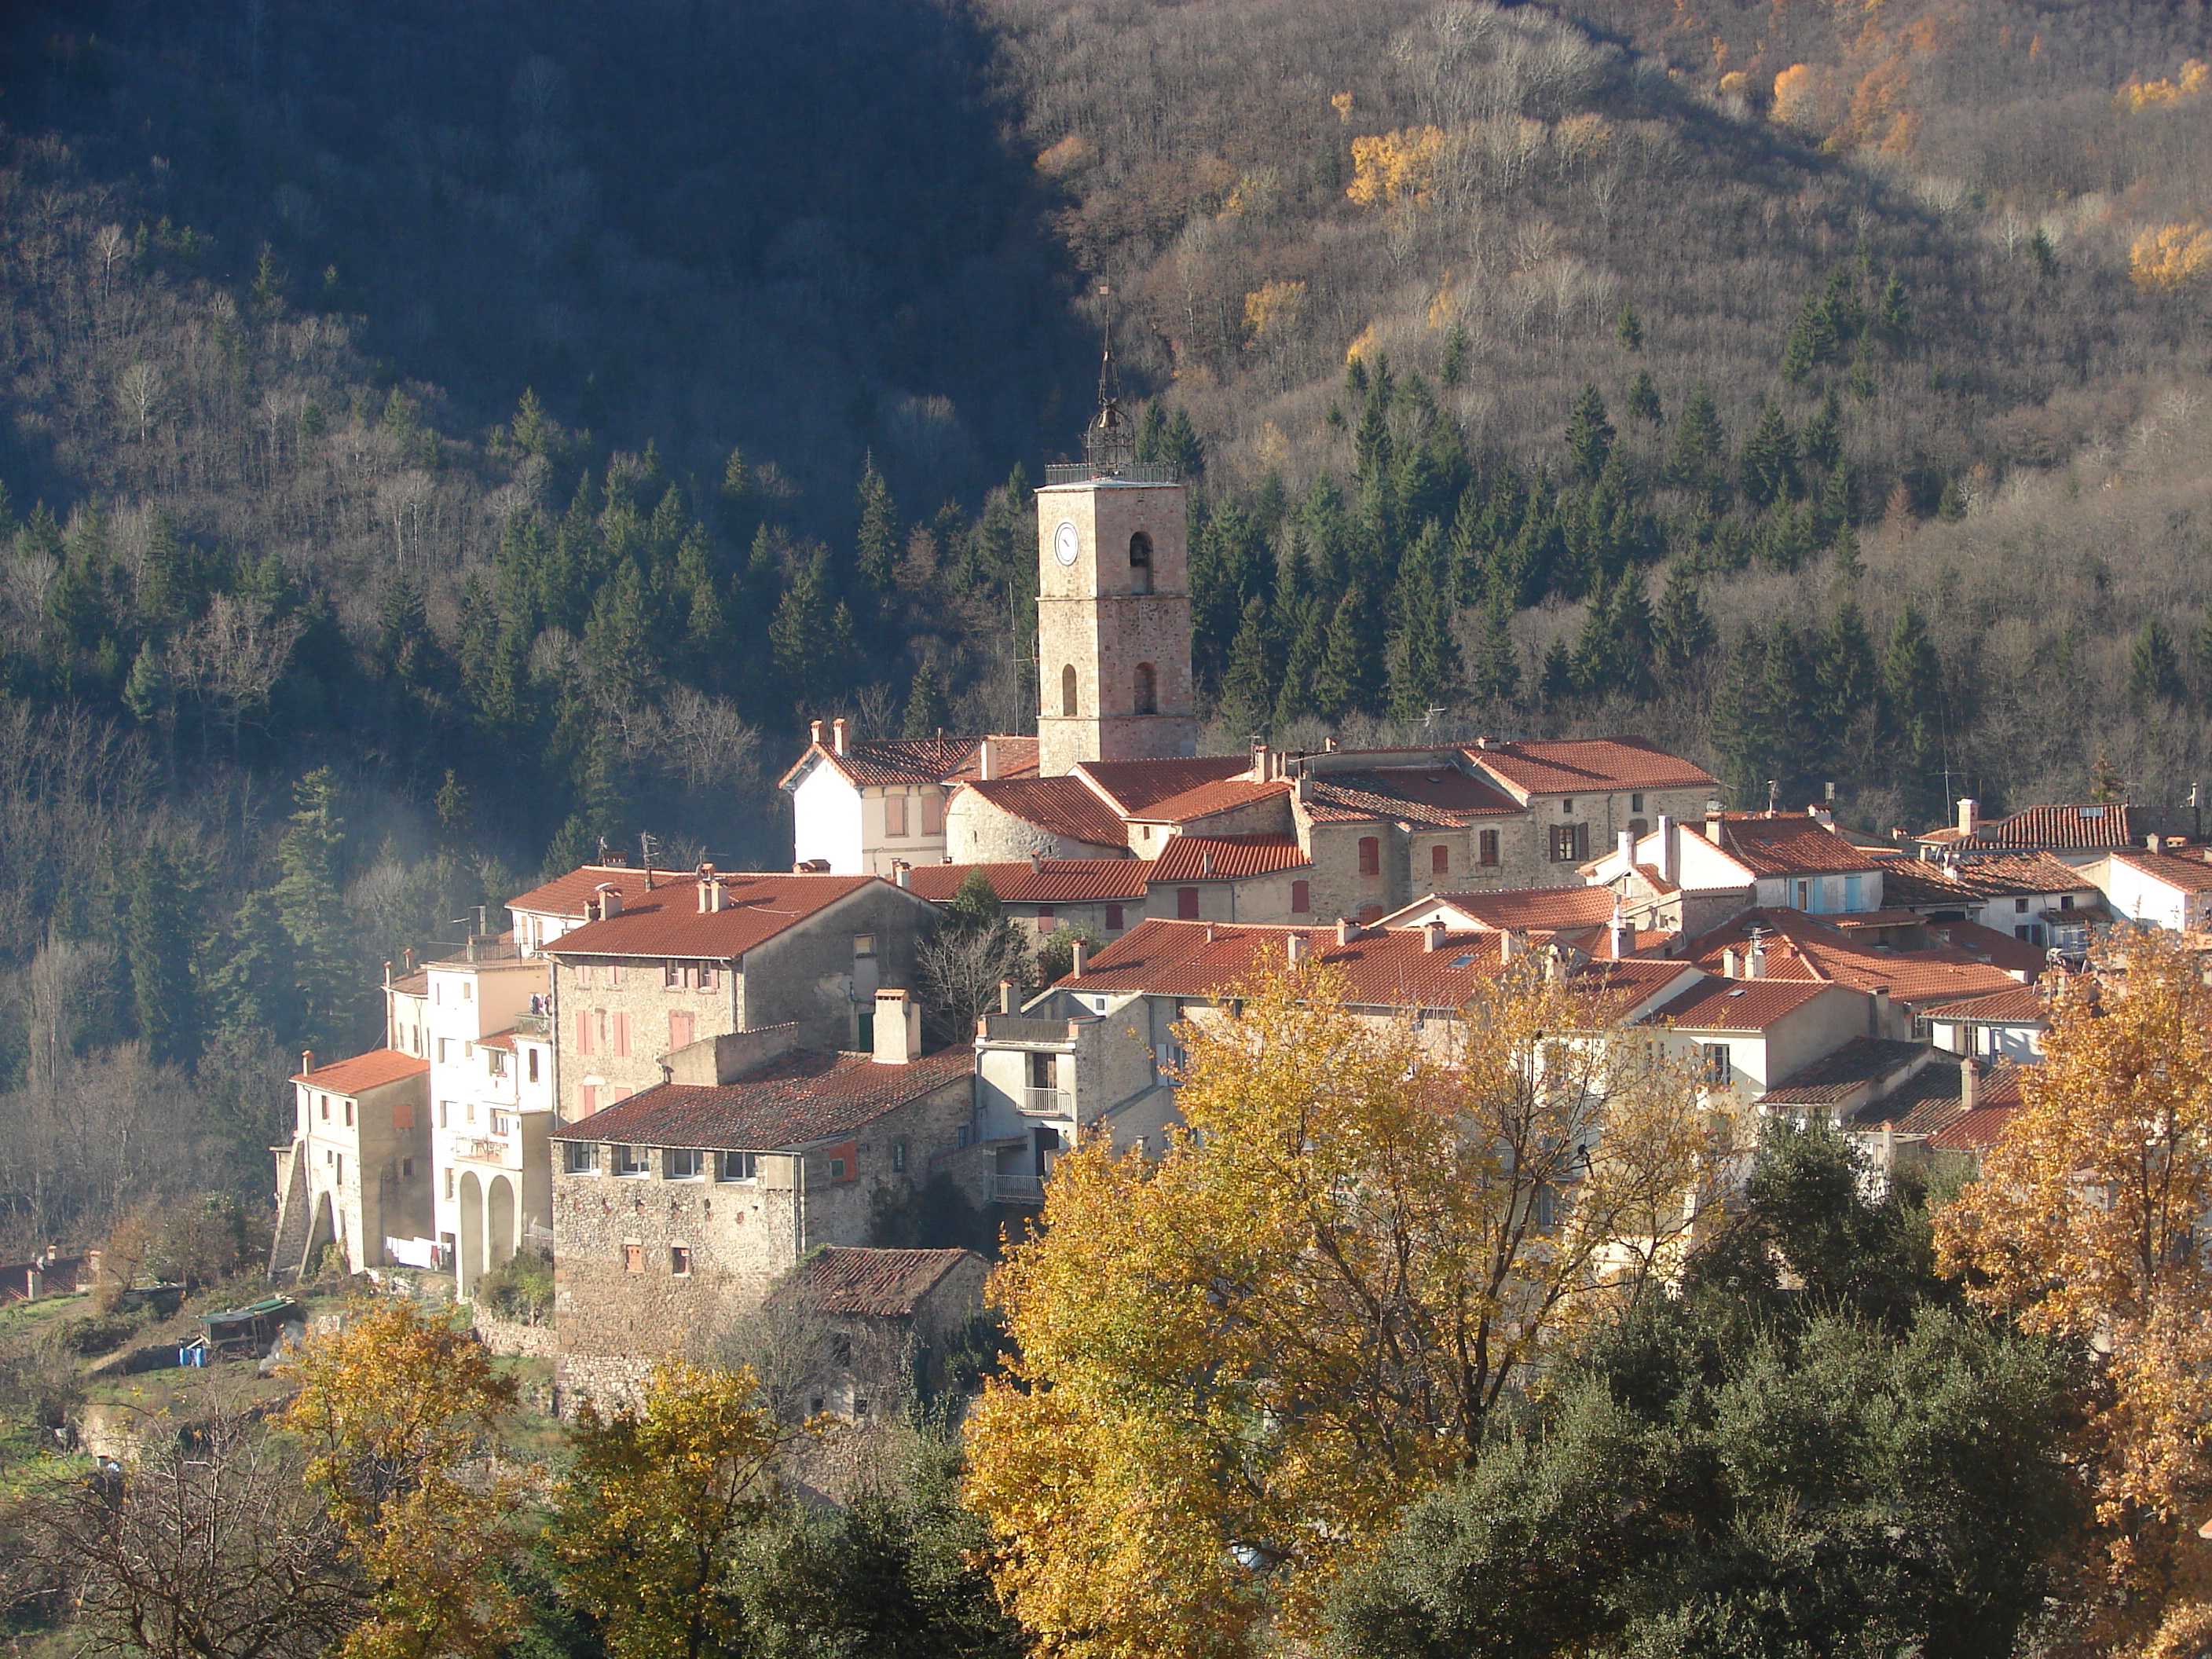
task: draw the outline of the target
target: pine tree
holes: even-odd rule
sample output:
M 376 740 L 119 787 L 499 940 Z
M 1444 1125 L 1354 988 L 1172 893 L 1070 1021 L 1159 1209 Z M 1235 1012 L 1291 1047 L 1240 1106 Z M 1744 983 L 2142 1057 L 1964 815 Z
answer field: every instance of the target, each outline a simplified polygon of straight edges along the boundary
M 123 690 L 124 702 L 136 721 L 142 725 L 153 725 L 165 719 L 170 709 L 171 684 L 163 654 L 150 639 L 142 645 Z
M 1638 315 L 1632 303 L 1624 303 L 1618 318 L 1615 332 L 1616 343 L 1624 349 L 1632 352 L 1640 351 L 1644 343 L 1644 333 Z
M 2179 659 L 2170 636 L 2159 617 L 2148 619 L 2134 641 L 2130 657 L 2129 696 L 2131 708 L 2139 714 L 2159 705 L 2179 701 L 2185 694 Z
M 1565 443 L 1575 475 L 1587 483 L 1595 482 L 1604 471 L 1616 436 L 1601 395 L 1594 384 L 1586 384 L 1575 405 L 1566 428 Z
M 1267 727 L 1278 692 L 1274 669 L 1275 645 L 1270 605 L 1264 595 L 1255 592 L 1246 601 L 1222 678 L 1219 719 L 1231 733 L 1261 731 Z
M 1934 750 L 1937 736 L 1940 665 L 1933 641 L 1916 606 L 1908 599 L 1898 613 L 1882 661 L 1882 687 L 1885 711 L 1891 727 L 1916 763 Z
M 1836 392 L 1831 386 L 1806 428 L 1801 442 L 1804 461 L 1808 465 L 1826 470 L 1835 467 L 1841 457 L 1841 409 Z
M 1756 634 L 1747 629 L 1729 657 L 1708 708 L 1708 732 L 1728 797 L 1740 807 L 1765 804 L 1764 781 L 1776 746 L 1765 698 L 1767 682 L 1764 647 Z
M 2208 604 L 2194 642 L 2195 664 L 2200 680 L 2212 691 L 2212 604 Z
M 271 893 L 256 892 L 248 895 L 231 921 L 224 959 L 210 980 L 208 1000 L 218 1029 L 235 1036 L 269 1032 L 287 1043 L 299 1034 L 299 988 L 293 944 Z
M 905 707 L 901 736 L 908 740 L 929 739 L 943 729 L 948 719 L 948 706 L 942 682 L 933 658 L 924 658 L 912 678 Z
M 1458 695 L 1461 662 L 1453 628 L 1455 608 L 1451 599 L 1449 571 L 1440 534 L 1433 520 L 1404 557 L 1396 596 L 1400 623 L 1389 653 L 1390 714 L 1403 726 L 1421 721 L 1431 707 L 1449 708 Z
M 1205 448 L 1185 408 L 1178 405 L 1169 422 L 1164 436 L 1161 459 L 1176 469 L 1176 476 L 1186 482 L 1196 481 L 1203 477 L 1206 463 Z
M 1780 501 L 1794 500 L 1799 490 L 1797 441 L 1781 410 L 1770 400 L 1764 403 L 1744 447 L 1741 465 L 1741 484 L 1747 497 L 1763 508 Z
M 645 579 L 633 562 L 626 558 L 600 590 L 586 625 L 582 642 L 584 660 L 596 689 L 611 707 L 633 708 L 648 701 L 663 683 L 655 642 L 660 633 L 647 606 Z
M 1158 464 L 1165 459 L 1167 418 L 1165 405 L 1157 400 L 1147 403 L 1139 420 L 1133 442 L 1133 458 L 1139 463 Z
M 1564 708 L 1574 694 L 1574 677 L 1571 656 L 1564 636 L 1554 637 L 1543 659 L 1540 669 L 1540 690 L 1545 707 L 1553 709 Z
M 196 885 L 159 842 L 148 844 L 133 873 L 127 913 L 127 954 L 137 1028 L 150 1058 L 158 1063 L 190 1063 L 198 1055 L 202 1038 L 198 993 L 194 974 L 197 903 Z
M 750 542 L 759 528 L 757 489 L 750 468 L 741 449 L 733 447 L 726 461 L 720 486 L 718 507 L 726 540 L 732 544 L 744 545 Z
M 856 541 L 856 561 L 862 578 L 879 592 L 890 587 L 900 550 L 896 506 L 884 478 L 873 465 L 872 453 L 866 458 L 858 489 L 860 514 Z
M 1355 581 L 1334 609 L 1310 690 L 1311 711 L 1325 720 L 1336 721 L 1350 714 L 1371 710 L 1376 665 L 1366 614 L 1370 604 L 1364 587 Z
M 333 1051 L 354 1035 L 360 1000 L 350 938 L 350 921 L 343 902 L 339 876 L 344 830 L 335 809 L 337 780 L 329 769 L 322 767 L 301 778 L 294 790 L 296 808 L 276 853 L 282 875 L 272 893 L 277 915 L 292 947 L 301 1034 L 316 1047 Z
M 1455 323 L 1446 342 L 1439 374 L 1440 382 L 1448 388 L 1456 386 L 1463 377 L 1471 343 L 1463 323 Z
M 1628 417 L 1656 427 L 1662 425 L 1664 421 L 1663 407 L 1649 369 L 1642 369 L 1626 398 L 1625 411 Z
M 1726 434 L 1708 388 L 1701 381 L 1692 390 L 1677 423 L 1674 445 L 1666 469 L 1667 481 L 1717 507 L 1724 487 L 1723 473 L 1728 447 Z
M 1817 659 L 1815 721 L 1832 743 L 1847 734 L 1862 711 L 1873 705 L 1878 693 L 1876 664 L 1862 614 L 1856 602 L 1846 597 L 1837 605 L 1822 635 Z
M 1301 599 L 1285 628 L 1289 642 L 1270 728 L 1278 733 L 1287 730 L 1303 717 L 1316 713 L 1313 688 L 1326 652 L 1328 611 L 1318 595 L 1309 595 Z
M 818 553 L 798 568 L 767 630 L 774 667 L 793 707 L 803 712 L 825 706 L 844 683 L 851 629 L 849 613 L 831 599 L 826 555 Z
M 1478 704 L 1510 705 L 1518 698 L 1521 679 L 1521 665 L 1510 632 L 1510 612 L 1505 602 L 1494 598 L 1484 606 L 1484 629 L 1480 657 L 1475 666 L 1471 694 Z
M 1706 664 L 1716 647 L 1717 635 L 1711 619 L 1704 609 L 1691 563 L 1681 556 L 1669 562 L 1667 582 L 1652 626 L 1655 653 L 1674 675 L 1686 675 Z
M 1804 638 L 1786 616 L 1775 620 L 1766 641 L 1762 699 L 1771 738 L 1767 777 L 1780 785 L 1784 799 L 1793 797 L 1815 757 L 1808 751 L 1817 746 L 1818 735 L 1812 715 L 1814 688 Z

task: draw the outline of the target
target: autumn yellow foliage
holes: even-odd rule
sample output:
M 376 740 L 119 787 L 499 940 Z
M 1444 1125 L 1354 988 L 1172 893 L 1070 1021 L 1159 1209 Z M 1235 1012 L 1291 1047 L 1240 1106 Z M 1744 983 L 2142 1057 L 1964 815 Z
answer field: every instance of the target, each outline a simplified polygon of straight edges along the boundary
M 2104 1589 L 2081 1598 L 2098 1613 L 2097 1650 L 2162 1656 L 2197 1654 L 2212 1638 L 2212 1553 L 2194 1534 L 2212 1511 L 2212 1285 L 2205 1272 L 2200 1231 L 2212 1204 L 2212 998 L 2200 960 L 2161 930 L 2137 929 L 2107 947 L 2098 979 L 2073 985 L 2057 1000 L 2043 1063 L 2023 1074 L 2024 1108 L 1985 1159 L 1981 1178 L 1936 1216 L 1936 1239 L 1944 1270 L 1967 1276 L 1970 1296 L 2037 1332 L 2075 1340 L 2097 1358 L 2103 1382 L 2082 1434 L 2082 1457 L 2094 1471 L 2096 1517 L 2105 1534 Z
M 300 1389 L 286 1421 L 313 1449 L 307 1476 L 342 1525 L 372 1592 L 372 1613 L 333 1650 L 343 1659 L 484 1659 L 503 1652 L 521 1626 L 521 1606 L 497 1579 L 492 1566 L 512 1542 L 504 1526 L 512 1495 L 484 1463 L 495 1447 L 495 1419 L 514 1404 L 514 1382 L 493 1371 L 488 1353 L 469 1332 L 410 1303 L 386 1299 L 355 1310 L 343 1331 L 312 1340 L 285 1373 Z
M 1363 205 L 1394 205 L 1405 202 L 1425 204 L 1432 194 L 1446 137 L 1441 129 L 1431 125 L 1353 139 L 1354 179 L 1346 192 L 1352 200 Z
M 2172 104 L 2200 92 L 2212 77 L 2212 66 L 2194 58 L 2186 61 L 2179 79 L 2164 78 L 2147 82 L 2131 79 L 2115 97 L 2116 105 L 2131 114 Z
M 988 1389 L 969 1419 L 968 1498 L 994 1528 L 997 1588 L 1045 1654 L 1073 1659 L 1249 1653 L 1261 1629 L 1294 1638 L 1311 1631 L 1328 1589 L 1386 1534 L 1405 1506 L 1466 1465 L 1508 1385 L 1528 1382 L 1548 1341 L 1645 1285 L 1693 1218 L 1705 1141 L 1690 1080 L 1644 1052 L 1614 1067 L 1602 1043 L 1561 1037 L 1594 1022 L 1579 993 L 1530 972 L 1510 978 L 1457 1023 L 1358 1018 L 1343 1006 L 1340 980 L 1310 969 L 1251 984 L 1234 1010 L 1185 1022 L 1189 1064 L 1178 1103 L 1188 1125 L 1156 1165 L 1091 1140 L 1056 1165 L 1040 1237 L 1014 1248 L 992 1282 L 1022 1357 Z
M 1255 343 L 1263 342 L 1272 333 L 1294 325 L 1303 311 L 1308 286 L 1304 282 L 1269 281 L 1259 289 L 1244 295 L 1244 323 Z
M 2212 234 L 2198 224 L 2172 224 L 2143 232 L 2132 244 L 2130 258 L 2130 276 L 2137 286 L 2147 291 L 2172 291 L 2197 284 L 2212 270 Z

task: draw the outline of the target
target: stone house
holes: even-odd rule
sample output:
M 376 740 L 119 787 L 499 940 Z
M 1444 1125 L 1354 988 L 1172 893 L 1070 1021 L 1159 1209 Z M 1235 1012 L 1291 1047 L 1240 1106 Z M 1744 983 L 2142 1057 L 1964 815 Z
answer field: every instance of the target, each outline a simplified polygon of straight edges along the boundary
M 427 1112 L 428 1064 L 416 1056 L 383 1048 L 321 1067 L 304 1054 L 301 1072 L 294 1074 L 295 1133 L 289 1145 L 275 1149 L 278 1213 L 271 1252 L 271 1276 L 292 1278 L 310 1266 L 325 1244 L 337 1243 L 350 1273 L 392 1263 L 392 1240 L 410 1244 L 426 1236 L 431 1224 L 431 1152 Z
M 967 865 L 946 863 L 897 869 L 893 877 L 897 884 L 939 906 L 949 904 L 971 872 L 981 872 L 991 885 L 1006 915 L 1042 939 L 1061 927 L 1086 929 L 1103 939 L 1116 937 L 1142 919 L 1147 904 L 1149 864 L 1128 858 L 1069 860 L 1035 856 L 1018 861 Z
M 990 1266 L 981 1256 L 965 1249 L 881 1249 L 828 1246 L 809 1254 L 771 1292 L 767 1305 L 826 1326 L 827 1342 L 806 1407 L 811 1414 L 829 1411 L 858 1422 L 895 1412 L 918 1391 L 934 1392 L 945 1386 L 947 1348 L 983 1310 L 983 1288 Z
M 1907 844 L 1966 854 L 1991 850 L 2042 851 L 2076 866 L 2091 863 L 2112 851 L 2142 847 L 2152 826 L 2143 811 L 2127 803 L 2056 804 L 2028 806 L 2002 818 L 1984 819 L 1978 800 L 1966 797 L 1958 800 L 1954 823 L 1905 840 Z
M 911 983 L 916 945 L 935 925 L 938 913 L 927 901 L 878 877 L 727 872 L 704 865 L 694 872 L 659 874 L 648 884 L 605 884 L 594 902 L 599 913 L 541 947 L 554 964 L 546 1012 L 553 1039 L 556 1111 L 571 1124 L 660 1081 L 665 1056 L 707 1039 L 790 1025 L 799 1044 L 831 1051 L 871 1048 L 875 992 L 883 986 Z
M 920 1054 L 918 1009 L 903 991 L 885 991 L 870 1054 L 791 1047 L 763 1060 L 757 1051 L 744 1057 L 744 1068 L 718 1081 L 659 1083 L 552 1133 L 558 1375 L 565 1394 L 616 1392 L 643 1374 L 657 1354 L 702 1350 L 737 1316 L 758 1307 L 775 1282 L 818 1247 L 865 1244 L 879 1209 L 917 1189 L 934 1154 L 964 1145 L 972 1133 L 974 1055 L 965 1048 Z

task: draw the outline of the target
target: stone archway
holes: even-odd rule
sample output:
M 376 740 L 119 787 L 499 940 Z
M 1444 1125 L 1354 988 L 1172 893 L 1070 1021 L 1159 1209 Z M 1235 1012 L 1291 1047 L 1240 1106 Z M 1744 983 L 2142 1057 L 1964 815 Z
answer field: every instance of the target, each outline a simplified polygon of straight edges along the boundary
M 324 1246 L 337 1242 L 335 1218 L 331 1194 L 326 1189 L 317 1196 L 299 1271 L 303 1278 L 312 1277 Z
M 460 1259 L 458 1265 L 457 1291 L 462 1297 L 469 1296 L 484 1270 L 483 1250 L 484 1236 L 483 1195 L 477 1176 L 473 1170 L 463 1173 L 459 1182 L 459 1224 L 458 1228 Z
M 486 1205 L 485 1263 L 488 1271 L 505 1265 L 515 1253 L 515 1202 L 513 1185 L 505 1176 L 497 1176 L 489 1179 Z

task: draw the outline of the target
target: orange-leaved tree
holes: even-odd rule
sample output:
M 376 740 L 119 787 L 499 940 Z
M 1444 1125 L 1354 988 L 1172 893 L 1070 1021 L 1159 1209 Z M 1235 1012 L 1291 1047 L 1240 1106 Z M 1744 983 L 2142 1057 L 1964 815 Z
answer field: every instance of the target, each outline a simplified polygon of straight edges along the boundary
M 1984 1158 L 1981 1176 L 1934 1218 L 1942 1267 L 1966 1276 L 1973 1299 L 2010 1314 L 2027 1329 L 2078 1341 L 2100 1376 L 2081 1437 L 2106 1549 L 2091 1565 L 2083 1599 L 2094 1650 L 2161 1656 L 2200 1653 L 2212 1638 L 2212 1549 L 2194 1534 L 2212 1510 L 2212 1293 L 2199 1237 L 2212 1201 L 2212 996 L 2201 960 L 2162 929 L 2139 928 L 2115 937 L 2098 955 L 2094 971 L 2061 988 L 2041 1064 L 2023 1074 L 2023 1109 Z
M 342 1331 L 310 1340 L 285 1373 L 301 1386 L 287 1419 L 312 1450 L 306 1476 L 343 1527 L 371 1591 L 371 1615 L 352 1630 L 337 1650 L 343 1659 L 484 1659 L 502 1650 L 521 1626 L 521 1607 L 496 1577 L 495 1565 L 517 1542 L 506 1528 L 510 1494 L 497 1473 L 497 1419 L 514 1405 L 515 1384 L 494 1370 L 487 1352 L 468 1331 L 407 1301 L 381 1300 L 357 1308 Z
M 1639 1042 L 1604 1040 L 1614 1005 L 1594 985 L 1516 969 L 1456 1021 L 1369 1018 L 1347 1006 L 1337 974 L 1310 968 L 1252 982 L 1223 1008 L 1184 1022 L 1189 1060 L 1178 1103 L 1187 1122 L 1157 1165 L 1089 1142 L 1055 1166 L 1040 1237 L 1016 1247 L 993 1282 L 1022 1355 L 972 1413 L 967 1497 L 994 1528 L 995 1583 L 1044 1653 L 1079 1659 L 1249 1652 L 1262 1630 L 1309 1631 L 1330 1583 L 1377 1543 L 1406 1506 L 1473 1459 L 1489 1415 L 1562 1328 L 1650 1279 L 1655 1260 L 1679 1244 L 1697 1210 L 1707 1149 L 1692 1083 Z
M 726 1577 L 744 1529 L 763 1514 L 775 1493 L 770 1473 L 784 1438 L 749 1369 L 704 1366 L 671 1358 L 657 1363 L 639 1403 L 604 1416 L 587 1401 L 573 1431 L 574 1472 L 558 1491 L 551 1535 L 564 1595 L 599 1621 L 610 1659 L 701 1659 L 743 1648 L 744 1612 Z

